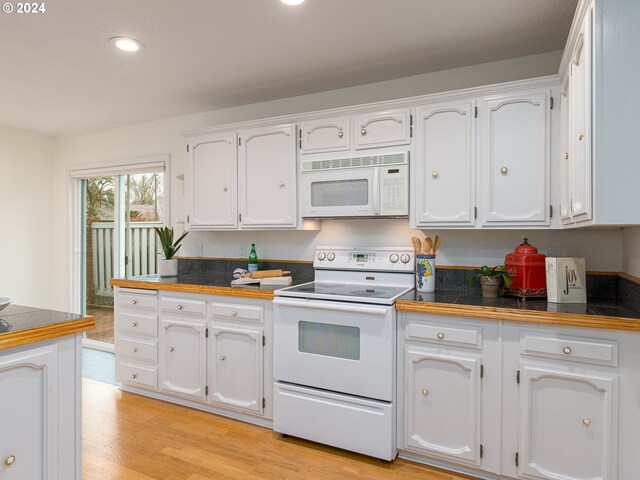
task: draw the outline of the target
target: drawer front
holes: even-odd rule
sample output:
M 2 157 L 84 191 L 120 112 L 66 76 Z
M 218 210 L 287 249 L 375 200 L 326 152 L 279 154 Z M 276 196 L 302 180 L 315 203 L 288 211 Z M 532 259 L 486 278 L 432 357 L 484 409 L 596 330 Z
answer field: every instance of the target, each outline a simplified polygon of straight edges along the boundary
M 245 306 L 220 303 L 209 303 L 209 315 L 213 317 L 221 317 L 225 319 L 233 321 L 240 320 L 249 321 L 259 323 L 263 323 L 264 319 L 264 307 L 258 306 Z
M 131 312 L 118 312 L 118 318 L 117 325 L 119 334 L 134 334 L 157 337 L 158 329 L 158 324 L 157 315 L 153 314 L 154 315 Z
M 190 314 L 202 316 L 206 316 L 206 302 L 202 300 L 184 299 L 168 297 L 160 297 L 160 311 L 182 314 Z
M 125 357 L 134 360 L 142 360 L 150 362 L 157 363 L 158 350 L 157 341 L 149 340 L 127 338 L 125 337 L 117 337 L 115 344 L 115 350 L 117 357 Z
M 618 362 L 617 342 L 607 340 L 562 336 L 557 335 L 552 337 L 542 335 L 522 333 L 520 340 L 520 354 L 566 360 L 571 361 L 609 366 L 617 366 Z
M 447 326 L 436 324 L 429 324 L 416 321 L 409 319 L 406 331 L 406 339 L 437 344 L 466 347 L 468 348 L 481 349 L 481 344 L 482 336 L 480 328 L 464 326 Z
M 151 294 L 145 293 L 137 294 L 130 291 L 126 293 L 119 292 L 117 297 L 118 301 L 118 308 L 138 309 L 151 310 L 156 310 L 157 306 L 157 296 L 155 293 Z
M 122 362 L 118 361 L 116 365 L 116 377 L 118 381 L 135 386 L 140 386 L 150 388 L 157 389 L 157 368 L 155 367 L 137 365 L 133 363 Z

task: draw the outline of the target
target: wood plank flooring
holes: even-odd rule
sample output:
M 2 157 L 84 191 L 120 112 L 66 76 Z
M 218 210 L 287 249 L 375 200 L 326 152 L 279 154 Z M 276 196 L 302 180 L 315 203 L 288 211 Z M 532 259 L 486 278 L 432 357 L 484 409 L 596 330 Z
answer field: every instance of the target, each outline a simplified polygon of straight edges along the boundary
M 294 438 L 284 438 L 268 429 L 160 401 L 122 392 L 116 386 L 83 378 L 83 480 L 234 480 L 238 479 L 265 480 L 312 479 L 323 480 L 354 479 L 407 480 L 462 480 L 468 478 L 399 459 L 388 464 L 363 456 Z

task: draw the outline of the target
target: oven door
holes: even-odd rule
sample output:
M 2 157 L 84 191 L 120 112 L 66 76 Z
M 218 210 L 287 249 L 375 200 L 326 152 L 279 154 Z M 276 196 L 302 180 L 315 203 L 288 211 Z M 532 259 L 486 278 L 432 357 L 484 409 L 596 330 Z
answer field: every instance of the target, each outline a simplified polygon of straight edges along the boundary
M 394 307 L 314 300 L 304 300 L 284 298 L 276 298 L 274 304 L 274 378 L 280 381 L 391 402 L 393 398 L 395 354 L 395 312 Z
M 378 198 L 379 168 L 356 168 L 309 172 L 302 172 L 302 184 L 303 200 L 302 209 L 303 217 L 319 218 L 326 217 L 344 217 L 373 216 L 379 214 Z

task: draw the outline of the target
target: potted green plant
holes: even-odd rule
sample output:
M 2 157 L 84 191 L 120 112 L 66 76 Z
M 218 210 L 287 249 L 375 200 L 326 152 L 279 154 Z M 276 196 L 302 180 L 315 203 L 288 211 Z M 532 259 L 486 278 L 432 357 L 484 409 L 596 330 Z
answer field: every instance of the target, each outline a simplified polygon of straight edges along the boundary
M 160 277 L 166 277 L 177 276 L 177 259 L 173 258 L 181 246 L 181 242 L 186 236 L 188 232 L 186 232 L 174 242 L 174 229 L 167 227 L 155 227 L 156 233 L 159 237 L 163 252 L 158 254 L 163 256 L 164 258 L 159 260 L 158 265 L 158 272 Z
M 512 278 L 513 274 L 509 273 L 504 265 L 496 266 L 492 268 L 485 265 L 469 279 L 469 285 L 471 288 L 479 277 L 482 287 L 482 291 L 483 297 L 497 298 L 500 285 L 503 280 L 506 287 L 510 286 L 512 282 Z

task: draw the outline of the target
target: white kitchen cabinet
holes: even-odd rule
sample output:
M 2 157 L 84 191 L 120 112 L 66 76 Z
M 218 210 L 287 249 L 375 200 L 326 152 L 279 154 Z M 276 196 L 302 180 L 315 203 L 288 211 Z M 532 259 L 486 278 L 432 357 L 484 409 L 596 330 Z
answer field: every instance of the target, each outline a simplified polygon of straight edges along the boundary
M 485 97 L 480 101 L 481 129 L 481 184 L 482 200 L 480 211 L 483 226 L 546 226 L 550 224 L 550 135 L 549 90 L 542 91 L 520 92 Z
M 233 228 L 237 226 L 237 144 L 235 134 L 226 134 L 191 144 L 185 167 L 185 196 L 187 212 L 187 228 L 192 229 L 206 229 L 212 227 L 220 227 Z
M 555 480 L 559 479 L 576 480 L 586 479 L 611 480 L 616 478 L 612 468 L 615 461 L 612 446 L 616 434 L 614 410 L 617 406 L 617 379 L 616 375 L 596 374 L 582 369 L 568 368 L 559 364 L 553 365 L 522 362 L 520 366 L 520 424 L 518 472 L 518 478 L 541 480 Z
M 206 396 L 206 331 L 205 319 L 164 315 L 160 315 L 160 389 L 185 397 L 200 400 L 204 400 Z
M 462 462 L 480 465 L 481 425 L 481 380 L 480 376 L 481 354 L 440 353 L 436 350 L 422 347 L 405 346 L 405 437 L 407 446 L 428 455 L 434 455 L 456 462 Z
M 357 150 L 362 149 L 406 145 L 410 144 L 412 133 L 412 117 L 409 109 L 398 109 L 368 114 L 357 115 L 353 117 L 355 149 Z
M 294 125 L 285 125 L 280 127 L 272 127 L 240 132 L 239 137 L 239 193 L 240 223 L 243 228 L 293 227 L 297 226 L 297 204 L 296 187 L 297 179 L 296 156 L 296 131 Z
M 209 399 L 211 403 L 242 410 L 257 414 L 262 414 L 263 406 L 263 329 L 258 327 L 234 326 L 220 325 L 210 322 L 209 329 L 208 366 L 209 378 Z
M 416 227 L 454 226 L 473 226 L 475 219 L 474 215 L 475 189 L 475 144 L 474 100 L 440 103 L 417 108 L 417 127 L 414 194 L 415 202 L 415 219 Z
M 301 124 L 300 133 L 300 153 L 303 154 L 345 151 L 350 149 L 350 118 L 345 116 L 311 121 L 306 121 Z

